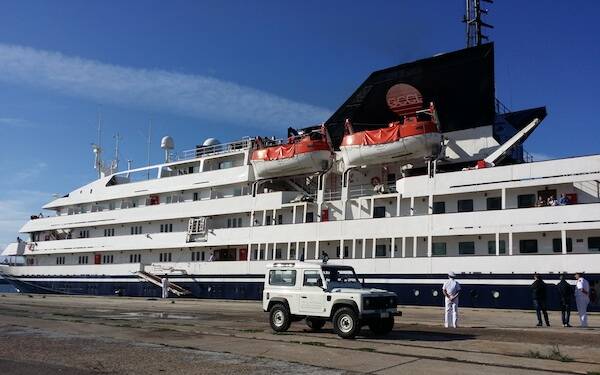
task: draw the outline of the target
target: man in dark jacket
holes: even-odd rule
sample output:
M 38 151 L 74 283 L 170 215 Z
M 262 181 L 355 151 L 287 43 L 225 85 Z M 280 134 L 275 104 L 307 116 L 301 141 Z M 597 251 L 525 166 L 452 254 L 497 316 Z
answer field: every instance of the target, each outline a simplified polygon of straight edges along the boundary
M 535 281 L 531 286 L 533 302 L 536 311 L 538 322 L 537 326 L 540 327 L 542 326 L 542 317 L 541 319 L 542 312 L 547 326 L 550 326 L 549 321 L 546 304 L 547 296 L 546 289 L 546 285 L 539 274 L 535 273 L 534 276 Z
M 562 322 L 564 327 L 572 327 L 569 323 L 570 319 L 570 312 L 573 294 L 573 288 L 566 280 L 566 274 L 562 274 L 560 277 L 560 281 L 557 285 L 558 292 L 559 292 L 561 312 Z

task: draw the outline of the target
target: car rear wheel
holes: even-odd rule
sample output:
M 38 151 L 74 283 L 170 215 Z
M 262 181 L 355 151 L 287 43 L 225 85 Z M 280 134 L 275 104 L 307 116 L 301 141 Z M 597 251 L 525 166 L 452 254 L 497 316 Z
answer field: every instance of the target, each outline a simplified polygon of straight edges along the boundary
M 291 318 L 289 310 L 284 304 L 278 303 L 271 307 L 270 312 L 270 324 L 272 329 L 276 332 L 283 332 L 288 330 L 291 324 Z
M 392 317 L 388 317 L 390 318 L 385 318 L 379 319 L 369 322 L 369 327 L 372 332 L 376 334 L 387 334 L 393 330 L 394 324 L 394 318 Z
M 347 339 L 352 339 L 357 335 L 361 328 L 357 313 L 353 309 L 349 307 L 343 307 L 338 309 L 334 315 L 333 321 L 336 334 L 341 337 Z
M 310 318 L 306 318 L 306 323 L 309 328 L 314 331 L 317 331 L 322 329 L 326 322 L 322 319 Z

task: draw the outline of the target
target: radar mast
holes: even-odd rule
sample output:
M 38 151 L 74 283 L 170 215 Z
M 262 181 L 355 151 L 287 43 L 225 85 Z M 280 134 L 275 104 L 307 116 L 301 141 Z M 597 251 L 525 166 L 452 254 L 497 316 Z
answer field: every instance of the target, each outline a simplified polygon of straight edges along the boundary
M 481 8 L 481 2 L 492 4 L 494 0 L 466 0 L 466 12 L 463 21 L 466 25 L 466 37 L 467 47 L 472 47 L 481 45 L 485 39 L 485 42 L 489 40 L 488 36 L 483 34 L 483 28 L 494 28 L 493 26 L 487 23 L 482 20 L 482 14 L 487 15 L 489 10 Z

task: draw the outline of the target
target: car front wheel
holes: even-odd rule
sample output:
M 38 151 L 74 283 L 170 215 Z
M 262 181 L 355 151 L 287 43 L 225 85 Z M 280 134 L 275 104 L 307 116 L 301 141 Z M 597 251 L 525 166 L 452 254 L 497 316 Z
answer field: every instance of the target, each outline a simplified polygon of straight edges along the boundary
M 336 311 L 333 318 L 334 328 L 335 332 L 341 337 L 347 339 L 351 339 L 355 337 L 361 329 L 360 324 L 357 313 L 353 309 L 349 307 L 343 307 Z
M 271 307 L 270 312 L 270 324 L 272 329 L 276 332 L 283 332 L 288 330 L 290 326 L 291 322 L 291 318 L 289 310 L 284 304 L 278 303 Z

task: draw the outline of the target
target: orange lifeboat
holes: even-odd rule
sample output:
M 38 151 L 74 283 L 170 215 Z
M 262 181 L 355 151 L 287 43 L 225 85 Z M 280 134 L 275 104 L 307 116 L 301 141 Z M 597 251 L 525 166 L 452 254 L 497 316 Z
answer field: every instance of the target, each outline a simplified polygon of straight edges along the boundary
M 405 116 L 403 121 L 393 122 L 385 128 L 357 132 L 353 132 L 350 122 L 346 122 L 346 134 L 343 138 L 340 148 L 344 161 L 345 167 L 353 167 L 365 165 L 388 163 L 402 161 L 412 161 L 421 159 L 427 156 L 431 156 L 440 143 L 441 135 L 434 115 L 435 111 L 432 104 L 429 110 L 423 111 L 423 115 L 432 117 L 425 119 L 419 119 L 419 115 Z
M 297 175 L 315 173 L 328 169 L 332 161 L 332 151 L 328 141 L 324 128 L 303 134 L 289 137 L 287 143 L 277 142 L 270 141 L 275 144 L 271 145 L 259 138 L 257 141 L 259 148 L 252 152 L 251 160 L 256 178 L 260 179 L 292 175 Z

